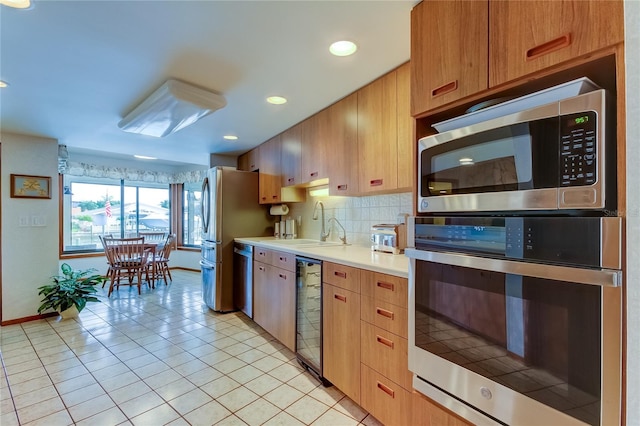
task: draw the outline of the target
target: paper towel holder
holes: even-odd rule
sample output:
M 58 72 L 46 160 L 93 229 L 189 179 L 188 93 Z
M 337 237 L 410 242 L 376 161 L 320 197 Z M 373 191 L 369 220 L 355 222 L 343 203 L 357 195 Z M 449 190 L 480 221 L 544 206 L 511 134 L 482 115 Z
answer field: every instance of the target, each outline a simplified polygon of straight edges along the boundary
M 276 216 L 281 216 L 286 215 L 289 213 L 289 209 L 287 205 L 285 204 L 281 204 L 283 205 L 275 205 L 271 206 L 270 210 L 270 214 Z

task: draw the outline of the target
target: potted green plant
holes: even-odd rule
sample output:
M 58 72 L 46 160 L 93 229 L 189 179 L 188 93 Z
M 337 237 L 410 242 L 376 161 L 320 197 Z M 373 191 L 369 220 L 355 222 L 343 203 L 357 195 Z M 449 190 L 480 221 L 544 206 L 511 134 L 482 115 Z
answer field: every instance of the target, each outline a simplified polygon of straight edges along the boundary
M 85 307 L 87 302 L 99 302 L 98 298 L 93 295 L 97 293 L 95 286 L 103 283 L 106 278 L 98 274 L 92 274 L 97 270 L 93 269 L 81 270 L 75 270 L 65 262 L 61 267 L 62 275 L 55 276 L 51 277 L 52 283 L 39 287 L 39 295 L 43 295 L 42 303 L 38 309 L 38 314 L 48 309 L 53 309 L 57 311 L 62 315 L 63 319 L 75 316 Z

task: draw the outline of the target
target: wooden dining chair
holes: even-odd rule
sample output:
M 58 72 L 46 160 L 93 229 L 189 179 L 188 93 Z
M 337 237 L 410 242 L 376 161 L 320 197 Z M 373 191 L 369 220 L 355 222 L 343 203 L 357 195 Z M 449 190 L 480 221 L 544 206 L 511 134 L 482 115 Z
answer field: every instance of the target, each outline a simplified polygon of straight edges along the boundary
M 105 275 L 106 279 L 107 280 L 103 281 L 102 287 L 103 289 L 108 281 L 112 281 L 114 276 L 113 261 L 110 250 L 105 242 L 105 239 L 110 239 L 114 238 L 110 235 L 104 235 L 106 236 L 99 235 L 98 237 L 102 244 L 107 262 L 108 267 L 107 271 Z
M 157 275 L 157 279 L 163 278 L 166 286 L 168 282 L 167 278 L 168 276 L 169 281 L 172 281 L 171 273 L 168 265 L 169 261 L 170 254 L 173 249 L 174 243 L 175 245 L 176 235 L 174 234 L 169 234 L 166 239 L 161 249 L 155 258 L 155 267 Z
M 137 285 L 139 294 L 141 294 L 141 287 L 143 280 L 143 274 L 148 275 L 148 259 L 151 251 L 145 247 L 144 241 L 144 237 L 137 237 L 135 238 L 114 239 L 104 238 L 103 240 L 111 258 L 112 276 L 108 293 L 109 297 L 113 291 L 115 286 L 118 290 L 120 285 Z M 123 284 L 122 280 L 123 276 L 127 278 Z

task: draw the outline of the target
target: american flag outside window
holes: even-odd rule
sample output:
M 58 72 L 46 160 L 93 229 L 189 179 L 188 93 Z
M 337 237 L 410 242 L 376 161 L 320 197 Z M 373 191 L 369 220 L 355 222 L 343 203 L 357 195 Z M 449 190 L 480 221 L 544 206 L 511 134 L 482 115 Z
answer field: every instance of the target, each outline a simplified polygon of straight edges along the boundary
M 110 201 L 107 197 L 107 199 L 105 203 L 105 213 L 107 218 L 111 218 L 112 216 L 112 214 Z

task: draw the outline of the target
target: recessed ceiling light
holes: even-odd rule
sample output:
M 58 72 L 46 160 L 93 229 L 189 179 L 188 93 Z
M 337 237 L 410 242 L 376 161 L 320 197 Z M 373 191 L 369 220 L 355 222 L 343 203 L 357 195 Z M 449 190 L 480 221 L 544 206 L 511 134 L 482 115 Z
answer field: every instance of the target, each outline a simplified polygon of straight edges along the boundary
M 287 99 L 283 97 L 277 96 L 271 96 L 266 99 L 269 103 L 278 105 L 283 104 L 287 102 Z
M 356 44 L 350 41 L 343 40 L 335 42 L 330 45 L 329 50 L 333 55 L 338 56 L 347 56 L 351 55 L 356 52 L 357 48 Z
M 0 80 L 0 88 L 3 88 L 8 86 L 8 83 L 5 82 Z
M 9 7 L 20 9 L 30 9 L 34 6 L 31 0 L 0 0 L 0 4 L 5 5 Z
M 466 157 L 464 158 L 460 158 L 459 161 L 461 165 L 472 165 L 474 164 L 474 160 L 472 158 Z
M 153 160 L 158 159 L 155 157 L 140 155 L 134 155 L 135 158 L 146 160 Z
M 223 139 L 228 140 L 237 140 L 238 138 L 237 136 L 233 135 L 225 135 L 224 134 Z

